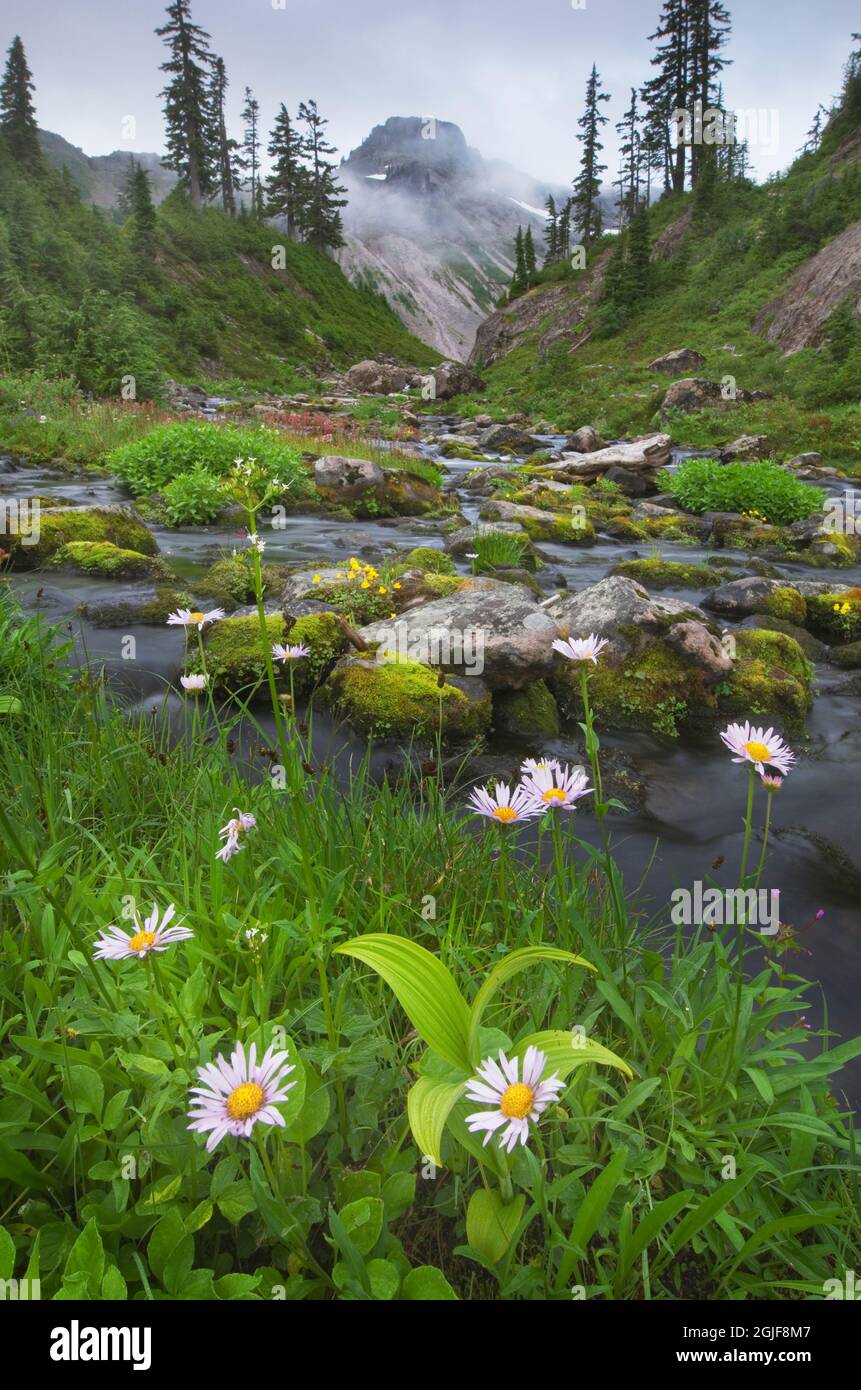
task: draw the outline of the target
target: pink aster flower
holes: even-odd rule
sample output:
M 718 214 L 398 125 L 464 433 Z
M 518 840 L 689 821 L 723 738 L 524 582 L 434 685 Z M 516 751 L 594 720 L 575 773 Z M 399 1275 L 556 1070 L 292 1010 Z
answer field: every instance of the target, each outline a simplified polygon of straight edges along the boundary
M 171 945 L 191 937 L 195 934 L 189 929 L 179 925 L 169 926 L 177 910 L 172 903 L 165 911 L 160 920 L 158 906 L 154 905 L 150 915 L 142 924 L 136 912 L 133 918 L 135 929 L 132 933 L 125 933 L 120 927 L 112 926 L 102 931 L 93 953 L 95 958 L 118 960 L 130 957 L 144 958 L 151 952 L 163 952 Z
M 287 1064 L 289 1053 L 269 1047 L 258 1065 L 256 1061 L 256 1046 L 253 1042 L 246 1057 L 242 1042 L 237 1042 L 229 1062 L 220 1053 L 213 1062 L 197 1067 L 197 1074 L 202 1084 L 191 1088 L 188 1129 L 202 1133 L 210 1132 L 205 1148 L 211 1153 L 224 1136 L 249 1137 L 256 1123 L 285 1126 L 285 1119 L 276 1106 L 287 1099 L 287 1093 L 296 1082 L 285 1082 L 285 1078 L 296 1068 Z
M 784 783 L 784 778 L 775 774 L 769 774 L 763 773 L 761 776 L 762 785 L 768 791 L 773 793 L 780 790 Z
M 284 663 L 301 659 L 310 655 L 312 649 L 302 644 L 287 646 L 277 644 L 272 647 L 272 654 L 275 659 Z
M 224 842 L 215 857 L 225 863 L 244 848 L 241 842 L 241 835 L 256 827 L 256 819 L 253 814 L 241 812 L 238 808 L 234 808 L 235 815 L 219 833 Z
M 523 761 L 520 769 L 521 775 L 527 778 L 538 771 L 547 769 L 554 770 L 560 766 L 559 759 L 547 759 L 537 760 L 529 758 Z
M 573 810 L 578 800 L 594 790 L 589 786 L 587 776 L 582 768 L 571 769 L 567 765 L 562 766 L 557 763 L 554 767 L 538 768 L 527 777 L 522 785 L 534 803 L 538 812 L 543 814 L 554 808 Z
M 483 1145 L 487 1145 L 492 1135 L 507 1125 L 499 1139 L 499 1146 L 510 1154 L 517 1143 L 525 1145 L 529 1135 L 529 1121 L 536 1123 L 547 1105 L 555 1101 L 566 1083 L 555 1074 L 545 1080 L 543 1076 L 547 1063 L 546 1055 L 531 1045 L 523 1057 L 520 1077 L 518 1059 L 508 1060 L 502 1050 L 499 1054 L 499 1064 L 491 1057 L 486 1059 L 478 1069 L 478 1075 L 470 1080 L 465 1093 L 467 1098 L 493 1107 L 466 1116 L 466 1124 L 471 1133 L 486 1131 Z
M 594 633 L 584 639 L 572 639 L 565 641 L 558 639 L 553 642 L 553 649 L 568 659 L 574 661 L 590 661 L 597 665 L 597 658 L 603 650 L 609 644 L 608 639 L 599 638 Z
M 766 766 L 775 766 L 782 775 L 788 775 L 797 757 L 780 736 L 771 729 L 755 728 L 746 721 L 744 725 L 732 724 L 721 734 L 721 739 L 730 751 L 737 755 L 732 760 L 737 763 L 751 763 L 760 775 L 764 775 Z
M 206 624 L 215 622 L 224 618 L 226 613 L 220 607 L 207 612 L 195 611 L 181 608 L 167 617 L 167 625 L 195 626 L 201 631 Z
M 539 814 L 532 799 L 520 784 L 512 791 L 506 784 L 496 783 L 495 793 L 491 794 L 487 787 L 475 789 L 470 795 L 469 802 L 472 810 L 477 814 L 506 824 L 517 821 L 525 821 Z
M 204 674 L 192 674 L 191 676 L 180 676 L 180 683 L 183 689 L 187 692 L 200 692 L 206 689 L 208 682 L 208 675 Z

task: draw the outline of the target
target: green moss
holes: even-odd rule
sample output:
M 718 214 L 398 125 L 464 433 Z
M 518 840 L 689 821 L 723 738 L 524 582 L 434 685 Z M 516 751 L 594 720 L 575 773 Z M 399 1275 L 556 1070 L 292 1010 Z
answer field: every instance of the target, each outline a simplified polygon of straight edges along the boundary
M 14 535 L 9 538 L 12 568 L 26 570 L 38 568 L 65 546 L 77 542 L 109 542 L 118 548 L 146 556 L 154 556 L 159 551 L 155 539 L 140 519 L 129 511 L 107 508 L 83 508 L 42 512 L 39 517 L 38 539 L 35 544 L 25 544 L 27 537 Z
M 493 701 L 493 712 L 494 726 L 498 732 L 513 735 L 532 734 L 556 737 L 560 731 L 559 710 L 553 695 L 545 682 L 539 679 L 522 691 L 503 691 L 496 694 Z
M 440 732 L 445 740 L 482 737 L 489 728 L 492 714 L 491 697 L 486 692 L 481 699 L 473 700 L 461 689 L 447 681 L 440 686 L 437 672 L 414 661 L 379 663 L 367 661 L 336 668 L 329 680 L 327 690 L 332 702 L 354 728 L 363 733 L 396 739 L 429 738 Z
M 563 507 L 573 505 L 578 496 L 574 489 L 569 489 L 567 493 L 555 491 L 551 489 L 541 489 L 534 492 L 523 490 L 513 492 L 508 500 L 516 504 L 526 505 L 551 512 L 558 511 Z
M 253 576 L 251 566 L 245 559 L 238 556 L 223 558 L 215 562 L 204 577 L 196 586 L 198 592 L 217 600 L 220 606 L 229 609 L 254 601 Z
M 613 538 L 625 541 L 639 541 L 649 538 L 644 524 L 635 522 L 628 516 L 615 512 L 604 521 L 599 522 L 593 517 L 595 524 L 600 526 Z
M 160 559 L 142 555 L 136 551 L 123 549 L 109 542 L 76 541 L 68 543 L 57 551 L 50 562 L 52 566 L 76 569 L 88 575 L 129 579 L 155 576 L 167 578 L 172 576 L 169 567 Z
M 424 578 L 424 584 L 430 595 L 436 598 L 446 597 L 460 590 L 465 584 L 465 580 L 461 576 L 445 574 L 426 574 Z
M 265 679 L 266 669 L 260 625 L 257 615 L 247 617 L 223 619 L 206 630 L 205 639 L 206 664 L 214 686 L 230 693 L 242 692 L 246 694 Z M 267 617 L 267 644 L 283 643 L 285 635 L 285 623 L 283 617 L 279 614 Z M 199 673 L 202 668 L 196 646 L 189 645 L 188 672 Z M 288 681 L 276 664 L 276 677 L 282 689 L 287 687 Z
M 407 567 L 420 569 L 426 574 L 452 575 L 455 571 L 454 563 L 451 558 L 446 552 L 428 547 L 417 547 L 409 552 L 405 560 Z
M 715 691 L 707 686 L 701 673 L 668 647 L 656 643 L 620 668 L 601 663 L 590 675 L 589 691 L 594 711 L 608 724 L 615 727 L 641 729 L 672 736 L 678 735 L 680 725 L 696 719 L 713 716 L 718 708 Z M 564 668 L 557 673 L 551 685 L 564 712 L 581 718 L 582 712 L 578 671 L 573 666 Z
M 528 516 L 520 516 L 516 519 L 521 523 L 529 539 L 535 542 L 549 542 L 565 544 L 592 544 L 595 540 L 595 530 L 591 521 L 585 516 L 576 527 L 571 513 L 548 513 L 546 520 Z
M 750 718 L 757 716 L 780 719 L 789 731 L 799 731 L 812 704 L 812 668 L 798 643 L 785 633 L 762 629 L 744 630 L 735 632 L 736 654 L 732 673 L 719 689 L 720 707 L 725 712 Z
M 837 644 L 851 643 L 861 637 L 861 590 L 853 589 L 847 591 L 811 596 L 807 602 L 807 625 L 811 632 L 827 641 Z
M 632 578 L 652 589 L 692 587 L 697 588 L 718 586 L 721 582 L 720 576 L 706 566 L 668 561 L 658 557 L 621 561 L 612 569 L 611 573 Z
M 322 613 L 303 616 L 295 621 L 287 634 L 286 645 L 304 645 L 310 648 L 310 655 L 294 663 L 292 669 L 294 693 L 298 695 L 305 695 L 320 682 L 348 646 L 348 640 L 335 614 Z
M 807 604 L 805 598 L 797 589 L 788 586 L 776 589 L 766 599 L 763 606 L 764 611 L 768 614 L 799 626 L 804 626 L 807 612 Z
M 640 519 L 640 524 L 647 537 L 684 544 L 695 544 L 699 539 L 699 525 L 696 519 L 676 513 L 668 512 L 666 517 L 647 516 Z

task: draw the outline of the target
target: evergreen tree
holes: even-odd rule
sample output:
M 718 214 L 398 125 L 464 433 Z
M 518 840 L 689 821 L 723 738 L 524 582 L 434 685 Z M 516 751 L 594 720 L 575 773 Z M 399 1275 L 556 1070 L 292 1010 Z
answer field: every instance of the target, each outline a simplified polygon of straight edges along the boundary
M 125 185 L 123 203 L 128 212 L 132 225 L 132 244 L 136 252 L 144 253 L 151 250 L 155 235 L 156 223 L 156 213 L 152 195 L 149 173 L 132 157 Z
M 636 215 L 641 198 L 642 141 L 640 131 L 640 117 L 638 107 L 638 95 L 636 89 L 631 89 L 631 103 L 621 122 L 615 126 L 620 139 L 619 202 L 620 227 L 624 226 Z
M 522 227 L 519 225 L 515 240 L 515 268 L 511 283 L 510 290 L 511 298 L 524 293 L 527 288 L 527 278 L 524 237 Z
M 651 65 L 659 70 L 642 88 L 641 95 L 647 109 L 647 128 L 649 141 L 654 147 L 660 144 L 663 149 L 665 191 L 680 192 L 684 190 L 687 168 L 687 146 L 680 140 L 673 149 L 673 113 L 688 110 L 690 95 L 690 33 L 689 0 L 664 0 L 658 27 L 648 40 L 658 45 Z
M 31 94 L 35 89 L 21 39 L 16 35 L 8 51 L 6 66 L 0 86 L 0 129 L 5 137 L 7 148 L 11 156 L 31 172 L 38 172 L 43 166 L 34 106 Z
M 559 257 L 559 249 L 558 238 L 559 234 L 557 205 L 554 198 L 551 194 L 546 201 L 547 217 L 547 223 L 545 233 L 545 240 L 546 248 L 544 265 L 548 266 L 554 263 Z
M 601 113 L 599 104 L 610 100 L 609 95 L 602 92 L 599 74 L 594 63 L 586 90 L 586 108 L 578 124 L 582 134 L 577 137 L 582 145 L 580 173 L 575 183 L 572 213 L 574 228 L 579 241 L 588 250 L 600 236 L 603 229 L 599 197 L 601 189 L 600 175 L 607 167 L 599 162 L 603 146 L 600 140 L 601 127 L 609 122 Z
M 840 105 L 841 115 L 845 117 L 852 129 L 856 129 L 861 120 L 861 33 L 853 33 L 852 40 L 860 45 L 851 53 L 846 67 Z
M 242 153 L 237 160 L 238 168 L 248 176 L 245 185 L 250 194 L 250 208 L 252 217 L 258 218 L 260 206 L 260 153 L 261 145 L 259 104 L 250 88 L 245 88 L 245 104 L 241 114 L 244 125 L 244 135 L 242 145 Z
M 267 202 L 266 211 L 268 216 L 285 218 L 288 237 L 294 239 L 305 231 L 307 195 L 307 176 L 303 161 L 306 153 L 305 142 L 290 117 L 287 108 L 282 103 L 272 131 L 268 151 L 273 163 L 266 185 Z
M 558 252 L 560 260 L 567 260 L 570 255 L 570 247 L 571 219 L 573 204 L 573 199 L 569 196 L 559 215 L 558 226 Z
M 169 75 L 168 84 L 163 90 L 168 156 L 162 163 L 179 174 L 180 185 L 187 190 L 193 206 L 199 207 L 214 188 L 212 113 L 208 73 L 213 60 L 208 45 L 209 35 L 191 21 L 190 0 L 174 0 L 167 8 L 168 22 L 154 32 L 166 42 L 170 57 L 160 68 Z
M 220 193 L 224 211 L 231 216 L 236 216 L 235 190 L 238 182 L 238 167 L 236 161 L 236 152 L 239 147 L 238 142 L 228 136 L 225 110 L 226 94 L 228 83 L 224 61 L 217 56 L 213 62 L 210 96 L 215 146 L 214 162 L 217 170 L 217 189 Z
M 523 239 L 524 257 L 524 264 L 527 282 L 531 283 L 535 276 L 537 269 L 536 255 L 533 236 L 531 226 L 527 226 L 526 232 Z
M 721 0 L 688 0 L 690 11 L 690 76 L 691 84 L 689 105 L 693 110 L 703 112 L 715 106 L 717 101 L 717 77 L 727 65 L 728 61 L 720 56 L 727 41 L 731 27 L 731 18 Z M 696 185 L 704 149 L 710 148 L 695 141 L 691 147 L 691 183 Z M 707 177 L 714 178 L 717 171 L 715 163 L 710 160 Z
M 336 152 L 334 147 L 326 141 L 324 131 L 328 121 L 320 116 L 314 100 L 299 105 L 299 118 L 306 126 L 305 143 L 308 162 L 306 181 L 307 193 L 305 213 L 305 238 L 320 251 L 333 250 L 344 244 L 340 208 L 346 205 L 346 200 L 340 196 L 347 190 L 337 182 L 334 163 L 327 157 Z
M 820 146 L 825 122 L 828 116 L 826 108 L 820 104 L 817 109 L 810 129 L 807 133 L 804 144 L 800 153 L 816 153 Z
M 626 292 L 629 304 L 633 306 L 647 298 L 650 292 L 652 276 L 650 214 L 647 207 L 642 206 L 633 217 L 627 230 Z

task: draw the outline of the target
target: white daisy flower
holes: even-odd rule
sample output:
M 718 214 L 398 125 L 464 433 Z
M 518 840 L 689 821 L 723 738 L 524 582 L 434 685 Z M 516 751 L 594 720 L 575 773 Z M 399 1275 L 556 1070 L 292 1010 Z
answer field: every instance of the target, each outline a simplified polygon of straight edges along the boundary
M 180 677 L 180 684 L 186 692 L 199 692 L 206 689 L 208 682 L 208 675 L 204 674 L 192 674 L 194 675 Z
M 553 649 L 568 659 L 574 661 L 590 661 L 597 665 L 597 658 L 603 650 L 609 644 L 608 639 L 598 638 L 594 633 L 584 639 L 572 639 L 565 641 L 558 639 L 553 642 Z
M 145 958 L 149 952 L 163 952 L 171 945 L 189 938 L 194 934 L 190 929 L 177 925 L 173 927 L 169 925 L 177 909 L 172 903 L 165 911 L 160 920 L 158 906 L 154 905 L 150 915 L 142 924 L 136 912 L 134 916 L 135 931 L 129 934 L 116 926 L 111 926 L 102 932 L 94 950 L 94 958 L 119 960 L 130 957 Z
M 529 1133 L 529 1121 L 536 1123 L 547 1105 L 555 1101 L 566 1083 L 556 1075 L 543 1080 L 547 1057 L 534 1046 L 529 1046 L 523 1058 L 521 1080 L 518 1073 L 518 1059 L 508 1060 L 502 1050 L 499 1054 L 499 1064 L 491 1057 L 487 1058 L 478 1069 L 478 1075 L 469 1082 L 465 1093 L 467 1098 L 494 1107 L 489 1110 L 478 1111 L 466 1117 L 466 1123 L 470 1132 L 486 1131 L 484 1146 L 496 1132 L 506 1126 L 499 1139 L 499 1146 L 510 1154 L 517 1143 L 525 1146 Z
M 234 807 L 235 815 L 219 833 L 224 843 L 214 856 L 226 863 L 244 848 L 241 842 L 242 834 L 256 827 L 256 818 L 250 813 L 244 813 Z
M 520 784 L 513 792 L 506 784 L 497 783 L 492 795 L 487 787 L 475 789 L 470 795 L 469 802 L 472 810 L 477 814 L 506 824 L 517 821 L 525 821 L 539 814 L 532 799 Z
M 546 770 L 544 769 L 554 770 L 560 766 L 559 759 L 547 759 L 537 760 L 529 758 L 524 760 L 520 769 L 521 775 L 528 778 L 536 772 Z
M 737 755 L 732 761 L 739 763 L 752 763 L 761 776 L 767 766 L 775 767 L 784 776 L 789 774 L 796 759 L 796 755 L 773 729 L 755 728 L 746 721 L 744 725 L 732 724 L 721 734 L 721 738 L 728 749 Z
M 277 644 L 272 647 L 272 654 L 275 659 L 284 663 L 304 658 L 311 654 L 310 648 L 303 644 L 292 645 L 286 647 L 280 644 Z
M 572 769 L 557 763 L 554 767 L 537 768 L 525 780 L 523 785 L 528 794 L 532 797 L 541 815 L 554 807 L 566 810 L 572 810 L 579 799 L 593 791 L 589 784 L 585 771 L 581 768 Z
M 200 631 L 207 623 L 213 623 L 225 617 L 225 611 L 219 607 L 207 612 L 203 612 L 184 609 L 180 609 L 175 613 L 170 614 L 167 620 L 167 625 L 196 626 Z
M 252 1042 L 247 1057 L 241 1043 L 237 1043 L 228 1062 L 220 1053 L 212 1063 L 197 1067 L 197 1074 L 202 1084 L 191 1088 L 188 1129 L 202 1133 L 210 1132 L 205 1148 L 211 1153 L 224 1136 L 250 1137 L 255 1124 L 285 1126 L 285 1119 L 276 1106 L 288 1098 L 287 1093 L 297 1083 L 284 1080 L 296 1067 L 287 1064 L 289 1055 L 286 1050 L 277 1052 L 270 1046 L 258 1065 L 256 1058 L 256 1045 Z

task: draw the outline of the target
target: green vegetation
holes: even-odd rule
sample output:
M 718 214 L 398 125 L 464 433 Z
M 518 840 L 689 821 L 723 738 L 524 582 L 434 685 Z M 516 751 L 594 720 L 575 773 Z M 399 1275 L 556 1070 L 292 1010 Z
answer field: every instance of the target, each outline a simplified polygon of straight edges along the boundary
M 201 488 L 201 499 L 207 499 L 205 474 L 215 480 L 227 478 L 238 460 L 253 459 L 271 480 L 279 479 L 284 485 L 284 494 L 313 496 L 313 486 L 297 449 L 289 443 L 282 432 L 264 427 L 253 428 L 197 421 L 160 425 L 143 438 L 112 452 L 107 459 L 109 467 L 134 495 L 142 495 L 164 487 L 180 477 L 184 478 L 188 491 L 185 495 L 190 504 L 195 488 Z M 183 491 L 174 491 L 169 497 L 182 504 Z
M 737 512 L 782 525 L 804 519 L 822 510 L 825 496 L 821 491 L 801 481 L 774 463 L 767 461 L 723 464 L 708 459 L 688 459 L 675 472 L 666 474 L 665 487 L 687 511 L 699 514 L 709 511 Z
M 505 567 L 522 567 L 528 552 L 531 548 L 528 538 L 504 531 L 484 530 L 476 535 L 474 543 L 474 557 L 472 561 L 472 573 L 478 575 Z

